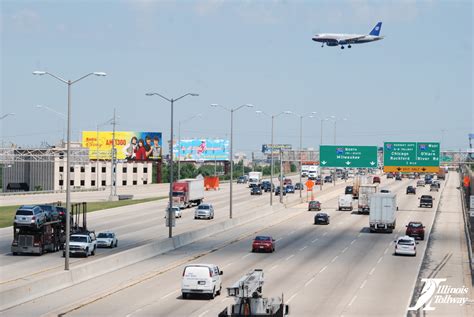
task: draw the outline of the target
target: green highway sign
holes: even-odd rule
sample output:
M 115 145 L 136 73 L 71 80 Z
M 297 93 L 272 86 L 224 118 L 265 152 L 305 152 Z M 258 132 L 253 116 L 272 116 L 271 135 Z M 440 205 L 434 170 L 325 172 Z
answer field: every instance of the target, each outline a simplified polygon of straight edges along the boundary
M 320 167 L 360 168 L 377 168 L 377 146 L 350 146 L 338 145 L 334 146 L 324 145 L 320 145 Z
M 439 167 L 440 159 L 440 144 L 436 142 L 384 142 L 384 166 L 409 167 Z

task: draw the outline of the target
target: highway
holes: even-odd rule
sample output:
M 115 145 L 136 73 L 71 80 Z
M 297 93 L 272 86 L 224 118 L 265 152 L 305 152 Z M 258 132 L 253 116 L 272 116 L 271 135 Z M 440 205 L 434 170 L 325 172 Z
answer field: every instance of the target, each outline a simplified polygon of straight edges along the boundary
M 393 234 L 373 233 L 368 232 L 368 216 L 346 211 L 337 211 L 337 196 L 343 192 L 344 184 L 328 187 L 317 197 L 323 202 L 323 210 L 331 214 L 331 224 L 327 226 L 313 225 L 314 212 L 308 212 L 304 203 L 290 206 L 270 217 L 231 229 L 167 253 L 110 273 L 13 308 L 3 312 L 11 316 L 44 315 L 65 313 L 77 316 L 215 316 L 233 301 L 224 294 L 213 300 L 198 298 L 183 300 L 180 293 L 181 276 L 184 265 L 188 263 L 215 263 L 224 271 L 223 287 L 229 286 L 251 269 L 262 268 L 265 273 L 264 296 L 279 296 L 283 293 L 292 316 L 405 316 L 418 275 L 427 241 L 419 241 L 416 257 L 393 256 L 393 239 L 404 233 L 405 225 L 410 221 L 422 221 L 429 235 L 434 220 L 436 207 L 440 200 L 440 194 L 445 186 L 444 182 L 440 192 L 432 192 L 436 200 L 434 208 L 418 208 L 418 196 L 429 192 L 429 187 L 418 188 L 417 195 L 405 195 L 406 186 L 415 184 L 414 180 L 404 179 L 400 181 L 382 178 L 381 186 L 397 193 L 399 210 L 396 229 Z M 277 241 L 276 252 L 272 254 L 250 253 L 251 240 L 257 233 L 272 235 Z M 451 190 L 458 185 L 457 173 L 451 173 L 446 185 Z M 268 204 L 266 196 L 253 199 L 249 205 Z M 248 195 L 247 190 L 243 190 L 236 202 Z

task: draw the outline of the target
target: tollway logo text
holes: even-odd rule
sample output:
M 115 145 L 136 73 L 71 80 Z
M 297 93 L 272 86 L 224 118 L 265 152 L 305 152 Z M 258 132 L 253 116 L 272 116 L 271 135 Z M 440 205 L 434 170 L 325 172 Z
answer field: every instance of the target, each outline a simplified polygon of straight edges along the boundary
M 415 305 L 407 309 L 410 310 L 417 310 L 424 306 L 423 310 L 434 310 L 437 308 L 430 306 L 433 304 L 454 304 L 463 305 L 470 300 L 468 297 L 462 296 L 468 294 L 469 290 L 466 286 L 458 287 L 453 287 L 449 285 L 439 285 L 447 280 L 444 278 L 425 278 L 420 281 L 425 283 L 422 290 L 420 295 Z

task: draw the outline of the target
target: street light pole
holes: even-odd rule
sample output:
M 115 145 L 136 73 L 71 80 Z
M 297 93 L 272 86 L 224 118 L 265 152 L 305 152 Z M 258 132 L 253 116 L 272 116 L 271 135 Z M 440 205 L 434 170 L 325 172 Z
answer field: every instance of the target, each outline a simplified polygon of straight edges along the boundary
M 196 93 L 188 93 L 176 99 L 164 97 L 165 96 L 155 92 L 151 93 L 146 93 L 147 96 L 152 96 L 156 95 L 170 102 L 171 108 L 171 116 L 170 121 L 171 119 L 170 138 L 170 152 L 169 157 L 170 155 L 169 179 L 170 183 L 169 190 L 169 194 L 168 217 L 167 222 L 169 229 L 169 238 L 172 238 L 172 217 L 171 219 L 172 214 L 173 200 L 172 202 L 173 194 L 173 166 L 174 168 L 173 161 L 173 148 L 174 136 L 173 138 L 174 128 L 173 124 L 174 120 L 174 102 L 175 102 L 187 96 L 200 96 Z
M 70 166 L 71 162 L 70 157 L 71 126 L 72 117 L 71 106 L 71 86 L 76 83 L 85 78 L 92 75 L 99 76 L 106 76 L 106 73 L 102 72 L 97 72 L 89 73 L 73 81 L 64 79 L 51 73 L 43 71 L 34 71 L 32 75 L 48 75 L 68 85 L 68 90 L 67 131 L 67 144 L 66 171 L 67 171 L 66 178 L 66 231 L 65 254 L 65 270 L 69 270 L 69 258 L 70 226 L 70 213 L 71 209 L 70 190 Z
M 254 106 L 250 104 L 245 104 L 235 108 L 228 108 L 218 104 L 211 104 L 212 107 L 220 107 L 229 112 L 230 112 L 231 118 L 231 127 L 230 148 L 230 195 L 229 200 L 230 198 L 229 207 L 229 218 L 232 219 L 233 215 L 233 114 L 237 111 L 244 107 L 248 107 L 250 108 Z

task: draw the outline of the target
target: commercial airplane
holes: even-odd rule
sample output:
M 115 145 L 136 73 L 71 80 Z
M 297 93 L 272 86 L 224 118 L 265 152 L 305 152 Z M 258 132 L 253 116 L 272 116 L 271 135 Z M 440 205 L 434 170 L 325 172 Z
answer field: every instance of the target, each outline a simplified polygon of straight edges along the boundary
M 380 40 L 384 38 L 383 36 L 379 36 L 382 24 L 382 22 L 378 22 L 372 30 L 368 35 L 354 34 L 316 34 L 312 39 L 313 41 L 322 43 L 323 48 L 325 44 L 328 46 L 336 46 L 340 45 L 343 50 L 345 44 L 349 48 L 351 48 L 351 44 L 358 44 L 376 41 Z

